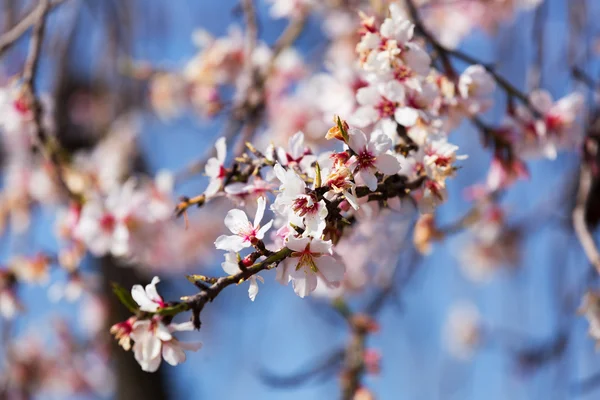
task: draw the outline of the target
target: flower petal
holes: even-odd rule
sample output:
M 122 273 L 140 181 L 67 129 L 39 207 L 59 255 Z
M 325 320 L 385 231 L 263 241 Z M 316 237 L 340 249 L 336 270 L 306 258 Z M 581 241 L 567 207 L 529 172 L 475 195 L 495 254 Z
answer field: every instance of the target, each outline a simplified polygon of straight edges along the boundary
M 263 239 L 265 234 L 271 227 L 273 223 L 273 220 L 270 220 L 270 221 L 260 228 L 256 234 L 256 238 L 260 239 L 261 240 Z
M 326 280 L 328 284 L 333 285 L 337 285 L 344 280 L 345 269 L 344 265 L 333 257 L 328 255 L 323 255 L 323 256 L 316 258 L 315 261 L 320 272 Z
M 141 311 L 154 312 L 158 309 L 158 304 L 152 301 L 148 296 L 144 288 L 140 285 L 134 285 L 131 290 L 131 294 L 133 298 L 140 307 Z
M 375 165 L 379 171 L 386 175 L 393 175 L 399 172 L 400 168 L 400 165 L 397 159 L 393 156 L 389 154 L 380 154 L 375 161 Z
M 395 112 L 394 116 L 396 121 L 401 125 L 407 127 L 411 127 L 415 125 L 418 119 L 419 115 L 418 111 L 412 108 L 408 107 L 399 107 Z
M 264 213 L 266 205 L 266 199 L 263 197 L 259 197 L 257 201 L 257 208 L 254 220 L 253 227 L 256 229 L 259 225 L 264 215 Z
M 259 290 L 258 284 L 256 279 L 253 275 L 250 279 L 249 284 L 248 294 L 251 301 L 254 301 Z
M 297 237 L 291 236 L 289 237 L 288 238 L 287 247 L 292 250 L 295 251 L 304 251 L 307 245 L 310 243 L 311 239 L 307 237 L 295 238 Z
M 354 174 L 355 180 L 357 184 L 362 185 L 366 185 L 371 191 L 375 191 L 377 188 L 377 179 L 374 173 L 368 169 L 361 169 Z
M 162 356 L 166 362 L 173 366 L 183 363 L 186 359 L 185 351 L 180 347 L 176 341 L 172 341 L 163 344 L 162 352 Z
M 238 234 L 242 233 L 251 228 L 250 223 L 245 212 L 239 209 L 231 209 L 227 214 L 224 221 L 225 226 L 234 234 Z
M 316 288 L 318 282 L 316 274 L 312 273 L 306 273 L 301 269 L 297 275 L 292 279 L 292 283 L 294 291 L 299 297 L 303 298 L 313 292 Z
M 148 298 L 154 302 L 158 303 L 162 302 L 162 298 L 158 293 L 156 287 L 156 283 L 157 285 L 160 281 L 159 276 L 155 276 L 152 280 L 150 284 L 146 285 L 145 289 L 146 293 L 148 296 Z
M 226 158 L 226 139 L 225 137 L 221 137 L 215 142 L 215 146 L 217 154 L 217 159 L 221 165 L 225 163 L 224 162 Z
M 236 235 L 222 235 L 217 238 L 215 242 L 215 246 L 217 249 L 229 251 L 234 252 L 238 252 L 244 248 L 250 246 L 249 242 L 244 240 L 244 238 Z

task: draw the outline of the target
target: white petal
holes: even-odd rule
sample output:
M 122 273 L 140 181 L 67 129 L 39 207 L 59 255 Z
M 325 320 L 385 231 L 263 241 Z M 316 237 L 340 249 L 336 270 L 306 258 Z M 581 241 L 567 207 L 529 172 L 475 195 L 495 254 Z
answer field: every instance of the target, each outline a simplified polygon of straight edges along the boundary
M 239 273 L 240 271 L 238 264 L 238 259 L 237 254 L 233 252 L 228 252 L 230 253 L 225 254 L 225 260 L 221 265 L 222 269 L 229 275 L 233 275 Z
M 252 276 L 249 283 L 249 287 L 248 291 L 249 297 L 253 302 L 255 300 L 257 293 L 258 295 L 259 289 L 258 284 L 255 277 L 253 276 Z
M 339 284 L 343 280 L 345 272 L 345 268 L 343 264 L 335 259 L 334 257 L 327 255 L 322 256 L 315 259 L 317 267 L 328 283 L 334 285 Z
M 305 149 L 304 142 L 304 132 L 299 131 L 289 139 L 290 154 L 293 158 L 297 159 L 301 157 L 304 153 Z
M 316 288 L 318 281 L 315 273 L 305 273 L 302 268 L 299 272 L 298 277 L 293 277 L 292 283 L 294 291 L 299 297 L 303 298 L 313 292 Z
M 221 166 L 224 162 L 226 157 L 226 139 L 225 137 L 221 137 L 215 142 L 215 146 L 217 153 L 217 158 Z
M 168 341 L 172 339 L 173 338 L 170 331 L 168 327 L 161 322 L 157 322 L 157 324 L 155 332 L 156 337 L 162 341 Z
M 218 177 L 220 175 L 221 167 L 221 163 L 215 158 L 210 158 L 207 162 L 205 168 L 205 174 L 210 177 L 214 179 Z
M 356 98 L 357 102 L 361 105 L 375 105 L 379 102 L 381 97 L 376 87 L 372 86 L 368 86 L 359 89 L 356 94 Z
M 297 238 L 291 236 L 288 238 L 287 247 L 290 249 L 294 251 L 304 251 L 306 247 L 310 242 L 310 238 L 305 237 Z
M 356 183 L 360 185 L 366 185 L 371 191 L 375 191 L 377 188 L 377 179 L 374 173 L 368 169 L 364 169 L 357 171 L 354 175 Z
M 209 183 L 209 184 L 205 190 L 204 194 L 208 197 L 211 197 L 218 193 L 222 183 L 221 179 L 212 179 Z
M 143 337 L 141 344 L 142 348 L 142 355 L 143 359 L 148 360 L 152 359 L 160 355 L 162 344 L 161 340 L 157 337 L 153 335 L 147 335 Z
M 394 116 L 396 121 L 401 125 L 407 127 L 411 127 L 415 125 L 418 119 L 419 115 L 418 111 L 412 108 L 408 107 L 399 107 L 395 112 Z
M 400 168 L 400 165 L 397 159 L 393 156 L 389 154 L 380 154 L 375 161 L 375 165 L 379 171 L 386 175 L 393 175 L 399 172 Z
M 248 247 L 252 244 L 250 242 L 245 240 L 241 237 L 236 235 L 222 235 L 217 238 L 215 242 L 215 246 L 217 249 L 229 251 L 234 252 L 238 252 L 244 248 Z
M 266 205 L 266 199 L 263 197 L 259 197 L 257 201 L 257 208 L 253 224 L 254 228 L 258 227 L 264 215 L 264 213 Z
M 178 323 L 171 323 L 168 328 L 171 332 L 180 331 L 190 331 L 194 330 L 194 326 L 192 321 L 186 321 L 188 322 Z
M 270 220 L 270 221 L 260 228 L 256 235 L 257 238 L 262 240 L 263 239 L 265 234 L 271 227 L 273 223 L 273 220 Z
M 161 363 L 162 359 L 159 354 L 157 357 L 147 360 L 149 359 L 140 359 L 136 359 L 140 365 L 143 371 L 148 372 L 156 372 L 158 369 Z
M 367 138 L 364 132 L 358 129 L 354 128 L 350 128 L 348 132 L 349 134 L 349 145 L 351 149 L 358 153 L 366 147 L 367 143 Z
M 237 234 L 242 233 L 251 228 L 250 223 L 245 212 L 239 209 L 231 209 L 227 214 L 224 221 L 225 225 L 232 233 Z
M 330 240 L 326 241 L 319 239 L 316 238 L 311 241 L 311 244 L 310 249 L 312 253 L 329 254 L 332 252 L 332 243 Z
M 358 210 L 360 206 L 357 198 L 355 195 L 348 191 L 344 191 L 343 194 L 348 203 L 352 206 L 354 210 Z
M 150 284 L 146 285 L 145 289 L 146 293 L 147 294 L 149 299 L 155 302 L 161 302 L 162 298 L 158 293 L 156 288 L 156 284 L 160 282 L 159 276 L 155 276 L 152 280 Z
M 131 290 L 131 294 L 133 298 L 140 307 L 141 311 L 154 312 L 158 309 L 158 304 L 154 303 L 147 295 L 145 289 L 140 285 L 134 285 Z
M 173 366 L 175 366 L 185 361 L 186 357 L 185 353 L 177 343 L 169 342 L 163 344 L 162 352 L 162 356 L 166 362 Z
M 552 105 L 553 105 L 553 101 L 552 97 L 548 91 L 544 90 L 535 90 L 530 95 L 530 100 L 532 104 L 539 112 L 544 113 L 551 109 Z

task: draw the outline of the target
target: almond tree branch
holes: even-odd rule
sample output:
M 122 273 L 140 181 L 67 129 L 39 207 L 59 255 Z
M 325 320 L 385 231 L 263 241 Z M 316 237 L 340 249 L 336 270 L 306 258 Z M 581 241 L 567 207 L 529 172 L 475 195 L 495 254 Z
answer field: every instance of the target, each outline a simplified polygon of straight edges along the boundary
M 43 2 L 41 2 L 29 12 L 13 27 L 0 36 L 0 56 L 30 29 L 39 19 L 42 14 L 46 14 L 48 11 L 47 7 Z M 65 1 L 66 0 L 52 0 L 49 5 L 50 9 Z
M 71 199 L 79 202 L 79 196 L 71 191 L 62 176 L 61 167 L 62 162 L 61 158 L 59 145 L 54 137 L 49 135 L 46 131 L 43 122 L 43 107 L 39 99 L 36 94 L 36 84 L 35 80 L 37 73 L 40 59 L 41 49 L 44 38 L 47 15 L 51 9 L 52 3 L 48 0 L 41 0 L 38 7 L 36 15 L 37 19 L 34 25 L 27 58 L 25 64 L 22 79 L 23 92 L 29 103 L 33 116 L 33 138 L 37 146 L 44 156 L 54 165 L 58 182 L 63 190 Z
M 508 94 L 509 98 L 517 98 L 531 110 L 536 115 L 540 113 L 534 108 L 526 94 L 517 88 L 505 78 L 497 72 L 493 66 L 467 54 L 459 50 L 447 48 L 438 41 L 432 33 L 427 30 L 420 16 L 417 8 L 413 0 L 407 0 L 406 3 L 408 7 L 410 16 L 415 25 L 417 32 L 423 36 L 427 42 L 429 42 L 433 48 L 439 55 L 442 59 L 447 73 L 451 75 L 455 75 L 450 59 L 452 57 L 470 64 L 481 64 L 494 79 L 501 88 Z
M 585 210 L 588 197 L 590 192 L 592 176 L 589 167 L 583 159 L 580 170 L 579 179 L 579 186 L 575 205 L 572 216 L 575 233 L 584 250 L 589 261 L 600 274 L 600 253 L 585 218 Z
M 292 251 L 285 247 L 280 250 L 272 254 L 265 259 L 243 270 L 236 274 L 220 278 L 213 284 L 204 288 L 196 295 L 181 297 L 182 302 L 179 308 L 174 310 L 175 314 L 179 312 L 191 309 L 193 313 L 193 320 L 197 329 L 200 329 L 200 322 L 199 315 L 207 302 L 212 302 L 219 294 L 222 290 L 231 285 L 240 283 L 264 270 L 273 268 L 291 255 Z
M 273 62 L 281 52 L 292 45 L 303 31 L 306 21 L 306 16 L 302 15 L 291 20 L 273 46 L 272 61 L 270 67 L 266 69 L 265 74 L 259 74 L 252 67 L 250 57 L 247 57 L 248 66 L 247 71 L 250 75 L 250 83 L 239 103 L 232 108 L 230 117 L 219 137 L 225 137 L 228 141 L 236 137 L 245 124 L 249 125 L 245 131 L 243 137 L 239 140 L 234 152 L 237 156 L 243 149 L 246 141 L 252 137 L 258 128 L 264 107 L 264 85 L 273 67 Z M 252 50 L 256 47 L 258 33 L 254 5 L 252 0 L 242 0 L 246 19 L 248 40 L 247 45 L 247 54 L 252 54 L 248 50 Z M 216 151 L 213 146 L 208 152 L 199 159 L 193 162 L 182 171 L 176 174 L 176 181 L 181 182 L 203 171 L 208 160 L 216 155 Z

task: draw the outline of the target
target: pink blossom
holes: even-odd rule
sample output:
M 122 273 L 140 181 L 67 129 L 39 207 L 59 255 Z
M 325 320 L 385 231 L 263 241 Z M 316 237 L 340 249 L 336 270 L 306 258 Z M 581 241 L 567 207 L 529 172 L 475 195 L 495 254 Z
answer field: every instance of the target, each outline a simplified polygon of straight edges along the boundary
M 286 285 L 291 280 L 295 292 L 298 296 L 303 297 L 307 296 L 315 290 L 318 282 L 317 277 L 321 278 L 328 286 L 337 287 L 342 281 L 344 277 L 345 269 L 344 265 L 333 257 L 332 245 L 331 241 L 324 241 L 319 239 L 307 237 L 297 238 L 292 236 L 288 237 L 287 246 L 293 252 L 290 257 L 286 260 L 284 265 L 277 269 L 277 280 Z
M 156 312 L 159 308 L 163 308 L 167 305 L 162 298 L 158 293 L 155 285 L 161 281 L 156 275 L 152 280 L 150 284 L 146 285 L 145 289 L 140 285 L 134 285 L 131 290 L 131 294 L 133 298 L 140 307 L 140 310 L 148 312 Z
M 177 324 L 164 325 L 160 319 L 155 317 L 149 320 L 138 320 L 133 325 L 133 330 L 130 334 L 131 339 L 135 341 L 133 348 L 135 358 L 138 362 L 143 370 L 147 372 L 155 372 L 159 367 L 163 358 L 168 363 L 174 366 L 186 361 L 186 354 L 183 350 L 196 351 L 202 347 L 201 343 L 183 343 L 178 341 L 171 333 L 178 331 L 188 331 L 193 329 L 193 324 L 189 322 Z
M 349 161 L 350 168 L 353 172 L 356 184 L 365 185 L 372 191 L 376 190 L 377 186 L 377 180 L 376 173 L 380 172 L 386 175 L 392 175 L 397 173 L 400 169 L 400 165 L 396 158 L 392 155 L 386 153 L 391 149 L 392 144 L 389 138 L 380 131 L 374 131 L 371 137 L 368 141 L 365 133 L 357 129 L 350 129 L 349 134 L 349 146 L 355 153 Z
M 220 189 L 226 173 L 224 165 L 227 153 L 226 146 L 226 139 L 222 137 L 215 142 L 216 156 L 209 159 L 206 164 L 205 171 L 206 175 L 211 179 L 205 192 L 206 197 L 213 197 Z
M 264 197 L 259 197 L 257 210 L 255 215 L 254 222 L 250 223 L 245 212 L 239 209 L 234 209 L 229 211 L 225 219 L 225 225 L 234 235 L 220 235 L 215 242 L 216 248 L 233 252 L 238 252 L 244 248 L 250 247 L 258 240 L 262 240 L 265 234 L 270 228 L 273 222 L 272 220 L 261 227 L 260 223 L 263 217 L 266 205 L 266 201 Z

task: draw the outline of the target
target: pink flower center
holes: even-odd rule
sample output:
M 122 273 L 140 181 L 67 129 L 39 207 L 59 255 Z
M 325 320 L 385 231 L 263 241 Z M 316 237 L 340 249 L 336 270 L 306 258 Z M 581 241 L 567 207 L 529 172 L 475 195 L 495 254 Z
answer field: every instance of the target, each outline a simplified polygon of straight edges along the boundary
M 424 107 L 423 106 L 416 96 L 407 96 L 406 101 L 406 106 L 412 108 L 417 109 L 421 109 Z
M 360 89 L 368 86 L 368 82 L 362 79 L 358 78 L 359 79 L 356 79 L 352 82 L 351 87 L 354 93 L 355 93 Z
M 100 225 L 101 229 L 107 232 L 111 232 L 114 230 L 116 223 L 116 219 L 113 215 L 109 213 L 105 213 L 100 219 Z
M 402 82 L 409 78 L 413 75 L 412 70 L 411 70 L 405 65 L 399 65 L 395 68 L 394 73 L 394 78 L 399 81 Z
M 312 271 L 316 273 L 319 271 L 314 260 L 315 257 L 319 257 L 321 255 L 318 253 L 312 253 L 310 250 L 310 243 L 306 245 L 304 250 L 300 252 L 296 252 L 292 253 L 292 257 L 299 257 L 298 263 L 296 267 L 296 271 L 304 267 L 308 267 Z
M 241 236 L 245 242 L 252 242 L 253 239 L 257 237 L 256 236 L 257 230 L 250 226 L 248 230 L 242 233 Z
M 555 131 L 561 128 L 564 124 L 563 118 L 559 115 L 554 114 L 550 114 L 545 117 L 545 122 L 549 131 Z
M 361 169 L 365 169 L 373 167 L 376 160 L 376 157 L 370 152 L 365 148 L 361 152 L 357 154 L 357 158 L 358 168 Z
M 227 171 L 221 164 L 219 171 L 219 176 L 218 174 L 217 178 L 221 179 L 225 177 L 227 173 Z
M 292 204 L 292 208 L 298 215 L 303 216 L 307 214 L 310 214 L 318 212 L 319 206 L 317 200 L 314 196 L 310 195 L 308 196 L 304 196 L 296 198 Z
M 23 115 L 29 112 L 29 107 L 23 96 L 18 97 L 13 103 L 15 108 L 19 113 Z
M 443 196 L 442 194 L 438 183 L 434 181 L 430 180 L 429 180 L 425 182 L 425 187 L 430 190 L 432 194 L 440 200 L 443 200 Z
M 380 118 L 388 118 L 393 116 L 395 112 L 396 108 L 396 103 L 393 102 L 384 97 L 382 97 L 380 102 L 374 107 L 378 111 Z

